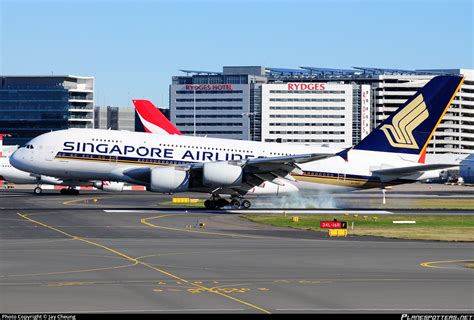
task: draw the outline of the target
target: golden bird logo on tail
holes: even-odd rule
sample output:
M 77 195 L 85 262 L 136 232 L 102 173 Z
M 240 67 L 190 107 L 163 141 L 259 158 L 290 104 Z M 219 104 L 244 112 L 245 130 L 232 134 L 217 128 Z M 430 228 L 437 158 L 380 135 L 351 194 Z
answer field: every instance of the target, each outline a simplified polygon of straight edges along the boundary
M 413 130 L 429 117 L 429 113 L 426 107 L 422 94 L 420 94 L 415 98 L 406 107 L 393 117 L 391 126 L 387 124 L 380 128 L 383 131 L 392 147 L 403 148 L 418 149 L 419 147 L 413 135 Z

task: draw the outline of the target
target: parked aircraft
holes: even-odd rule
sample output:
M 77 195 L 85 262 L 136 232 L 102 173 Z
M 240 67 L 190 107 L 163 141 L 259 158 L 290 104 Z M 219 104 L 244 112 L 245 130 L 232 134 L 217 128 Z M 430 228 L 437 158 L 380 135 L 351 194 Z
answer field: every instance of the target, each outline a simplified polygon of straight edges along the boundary
M 181 135 L 182 133 L 162 114 L 159 109 L 154 106 L 150 101 L 146 100 L 132 100 L 133 103 L 141 121 L 147 133 L 169 134 L 174 135 Z

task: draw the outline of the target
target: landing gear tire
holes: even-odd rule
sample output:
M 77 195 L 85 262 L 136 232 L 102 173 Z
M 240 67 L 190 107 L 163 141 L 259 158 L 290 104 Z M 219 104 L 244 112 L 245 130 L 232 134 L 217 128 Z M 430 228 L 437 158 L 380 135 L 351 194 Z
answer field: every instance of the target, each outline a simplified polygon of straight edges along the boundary
M 212 210 L 217 209 L 221 209 L 224 207 L 229 205 L 229 201 L 220 197 L 217 195 L 211 195 L 211 198 L 205 201 L 204 204 L 205 208 L 208 209 Z
M 237 209 L 240 208 L 241 204 L 239 200 L 237 199 L 232 199 L 230 203 L 230 205 L 233 209 Z
M 208 209 L 212 210 L 216 208 L 216 201 L 210 200 L 206 200 L 204 203 L 205 208 Z
M 36 195 L 40 195 L 42 192 L 42 188 L 38 186 L 39 187 L 34 188 L 34 190 L 33 190 Z
M 243 200 L 245 201 L 242 201 L 241 206 L 245 209 L 249 209 L 251 206 L 251 202 L 247 200 Z
M 221 198 L 219 198 L 219 199 L 215 201 L 218 208 L 222 208 L 229 205 L 229 201 L 225 199 Z

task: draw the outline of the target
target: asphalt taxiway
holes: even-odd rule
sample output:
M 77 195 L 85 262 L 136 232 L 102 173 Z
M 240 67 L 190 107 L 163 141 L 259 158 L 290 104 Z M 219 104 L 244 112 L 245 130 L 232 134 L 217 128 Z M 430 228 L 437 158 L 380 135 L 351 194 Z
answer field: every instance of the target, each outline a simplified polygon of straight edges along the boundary
M 61 196 L 51 193 L 38 197 L 22 191 L 0 192 L 0 312 L 5 313 L 37 313 L 42 312 L 73 313 L 233 313 L 307 313 L 382 312 L 411 313 L 415 312 L 464 313 L 474 311 L 474 270 L 466 265 L 474 263 L 474 243 L 464 243 L 392 240 L 367 237 L 332 239 L 321 233 L 259 225 L 248 221 L 237 214 L 223 214 L 187 209 L 170 211 L 163 209 L 161 203 L 171 197 L 140 192 L 113 194 L 96 192 L 84 193 L 80 196 Z

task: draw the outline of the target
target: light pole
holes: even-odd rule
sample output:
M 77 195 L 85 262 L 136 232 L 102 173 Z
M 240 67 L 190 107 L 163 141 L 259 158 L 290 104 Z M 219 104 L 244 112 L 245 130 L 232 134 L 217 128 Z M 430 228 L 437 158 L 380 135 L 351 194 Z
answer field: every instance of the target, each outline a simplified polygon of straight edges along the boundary
M 196 89 L 194 87 L 193 89 L 193 124 L 194 132 L 194 136 L 196 136 L 196 96 L 195 98 L 196 93 Z

